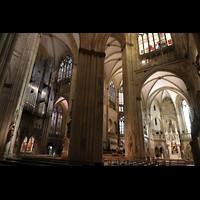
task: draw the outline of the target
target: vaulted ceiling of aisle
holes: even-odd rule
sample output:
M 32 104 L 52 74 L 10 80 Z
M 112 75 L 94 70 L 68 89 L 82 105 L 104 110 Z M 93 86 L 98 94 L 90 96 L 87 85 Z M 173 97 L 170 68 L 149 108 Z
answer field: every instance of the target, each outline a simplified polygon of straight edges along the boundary
M 68 51 L 72 53 L 72 47 L 70 43 L 70 41 L 66 33 L 43 33 L 41 39 L 41 44 L 45 47 L 49 54 L 54 60 L 54 63 L 55 67 L 58 67 L 61 61 Z M 78 49 L 80 45 L 80 42 L 79 33 L 71 33 L 76 43 Z
M 106 44 L 105 52 L 106 54 L 104 67 L 107 78 L 108 81 L 113 80 L 115 80 L 114 81 L 116 85 L 115 85 L 117 88 L 118 90 L 122 82 L 122 57 L 121 46 L 119 42 L 115 38 L 111 37 L 110 36 Z
M 175 103 L 177 95 L 180 95 L 187 98 L 188 94 L 187 88 L 184 82 L 178 77 L 174 74 L 169 72 L 164 71 L 161 71 L 157 72 L 148 78 L 145 82 L 142 89 L 142 95 L 144 99 L 143 99 L 146 106 L 151 104 L 154 98 L 155 99 L 161 104 L 163 100 L 167 97 L 171 98 L 175 106 Z
M 117 37 L 121 38 L 122 36 L 119 34 L 114 34 L 117 36 L 115 37 L 114 38 L 112 34 L 111 35 L 107 41 L 105 49 L 106 56 L 105 59 L 105 63 L 104 67 L 107 79 L 107 81 L 114 80 L 116 86 L 118 90 L 119 88 L 122 83 L 122 58 L 121 45 L 117 39 L 115 38 Z M 45 47 L 49 54 L 53 59 L 55 68 L 59 67 L 61 61 L 68 51 L 72 53 L 72 47 L 70 43 L 70 41 L 67 34 L 65 33 L 43 33 L 41 39 L 41 44 Z M 80 46 L 80 37 L 79 33 L 71 33 L 76 43 L 77 47 L 78 50 Z

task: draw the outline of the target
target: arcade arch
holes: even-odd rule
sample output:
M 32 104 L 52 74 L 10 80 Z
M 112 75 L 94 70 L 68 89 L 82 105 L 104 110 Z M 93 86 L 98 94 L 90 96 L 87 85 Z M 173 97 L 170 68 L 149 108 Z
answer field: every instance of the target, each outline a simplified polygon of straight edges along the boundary
M 183 112 L 179 112 L 182 108 L 180 103 L 178 103 L 180 98 L 183 101 L 188 102 L 188 105 L 191 105 L 191 101 L 186 84 L 179 76 L 174 73 L 170 71 L 157 71 L 153 73 L 145 80 L 141 90 L 143 117 L 143 124 L 147 124 L 148 128 L 148 132 L 145 136 L 145 139 L 147 146 L 146 148 L 151 149 L 150 154 L 152 156 L 160 157 L 177 158 L 177 159 L 181 157 L 181 151 L 186 151 L 185 147 L 188 145 L 191 140 L 191 132 L 185 132 L 181 130 L 186 130 L 186 125 Z M 177 146 L 177 151 L 172 151 L 173 146 Z M 159 145 L 163 146 L 161 152 L 158 147 Z
M 34 131 L 38 133 L 34 136 L 36 142 L 39 137 L 42 145 L 46 140 L 54 101 L 57 105 L 61 105 L 65 102 L 61 97 L 65 93 L 65 98 L 69 104 L 68 106 L 69 122 L 73 116 L 72 127 L 73 132 L 71 154 L 70 159 L 79 161 L 98 162 L 102 162 L 102 133 L 107 132 L 108 126 L 108 111 L 109 113 L 107 87 L 110 81 L 114 83 L 117 96 L 119 88 L 123 85 L 124 91 L 124 112 L 120 116 L 124 116 L 125 124 L 124 130 L 127 143 L 126 147 L 127 156 L 134 158 L 144 157 L 144 153 L 142 131 L 142 127 L 147 133 L 145 138 L 163 139 L 168 140 L 163 136 L 166 131 L 178 132 L 178 136 L 184 138 L 188 134 L 186 129 L 182 128 L 186 123 L 182 122 L 182 115 L 179 103 L 185 100 L 190 107 L 195 103 L 195 94 L 200 86 L 194 87 L 195 83 L 198 83 L 198 77 L 194 78 L 196 69 L 193 70 L 192 60 L 197 55 L 190 55 L 188 51 L 194 46 L 190 44 L 189 35 L 185 34 L 173 33 L 173 44 L 158 51 L 153 50 L 145 55 L 139 55 L 138 42 L 136 33 L 119 34 L 101 33 L 61 33 L 25 34 L 21 33 L 11 62 L 11 67 L 7 78 L 8 84 L 5 85 L 2 104 L 9 103 L 1 111 L 6 115 L 0 124 L 3 124 L 1 139 L 1 156 L 3 153 L 9 124 L 5 119 L 11 119 L 16 125 L 12 144 L 12 148 L 18 139 L 17 132 L 20 124 L 21 131 L 20 136 L 23 141 L 24 138 L 23 131 Z M 59 86 L 55 84 L 58 72 L 59 64 L 66 55 L 72 56 L 73 62 L 73 75 L 70 83 L 64 80 L 59 81 Z M 157 102 L 157 106 L 160 110 L 160 116 L 151 120 L 153 109 L 148 109 L 152 106 L 153 102 Z M 161 123 L 158 133 L 154 138 L 151 124 L 154 120 L 155 124 Z M 37 54 L 37 49 L 43 53 L 42 57 L 36 58 L 42 62 L 34 63 Z M 165 108 L 165 104 L 169 106 L 174 111 L 170 116 Z M 31 72 L 34 66 L 36 76 L 30 80 Z M 32 126 L 32 130 L 23 129 L 22 125 Z M 9 101 L 11 93 L 14 102 L 12 106 Z M 17 70 L 17 77 L 9 75 Z M 146 59 L 145 63 L 140 64 L 140 58 Z M 142 125 L 142 111 L 148 115 L 143 114 L 144 127 Z M 51 77 L 48 81 L 49 74 L 48 69 L 51 68 Z M 116 124 L 120 119 L 115 119 L 111 121 Z M 118 108 L 118 97 L 116 97 L 116 108 Z M 72 113 L 72 102 L 74 102 L 73 114 Z M 156 60 L 156 62 L 148 62 L 152 59 Z M 23 111 L 23 109 L 27 108 L 28 113 Z M 22 112 L 25 119 L 21 120 Z M 195 67 L 199 64 L 197 59 Z M 122 69 L 122 57 L 124 62 Z M 24 91 L 28 86 L 28 92 Z M 141 113 L 141 101 L 143 106 Z M 105 135 L 105 141 L 109 140 Z M 194 96 L 191 95 L 195 89 Z M 187 74 L 191 77 L 187 79 Z M 25 99 L 27 94 L 29 99 Z M 122 80 L 123 73 L 124 83 Z M 36 113 L 40 113 L 39 117 Z

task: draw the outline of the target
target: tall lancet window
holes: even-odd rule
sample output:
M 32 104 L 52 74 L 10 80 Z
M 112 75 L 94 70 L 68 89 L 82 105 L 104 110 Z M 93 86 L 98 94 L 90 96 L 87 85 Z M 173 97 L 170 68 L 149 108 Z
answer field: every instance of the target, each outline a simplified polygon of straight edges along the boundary
M 164 33 L 160 33 L 160 38 L 162 47 L 165 47 L 166 46 L 166 42 L 165 35 Z
M 55 107 L 52 114 L 51 125 L 49 133 L 52 134 L 54 134 L 56 126 L 57 114 L 57 108 Z
M 191 133 L 191 119 L 190 121 L 191 118 L 188 104 L 187 103 L 184 99 L 182 102 L 182 107 L 183 111 L 184 119 L 188 133 Z
M 120 120 L 119 118 L 119 130 L 120 134 L 122 134 L 123 136 L 124 132 L 124 116 L 121 116 Z
M 158 33 L 154 33 L 154 35 L 155 45 L 156 49 L 160 49 L 160 43 Z
M 119 103 L 120 105 L 124 105 L 124 99 L 123 90 L 123 86 L 122 86 L 119 91 Z
M 60 109 L 58 116 L 57 122 L 56 133 L 58 135 L 62 134 L 61 133 L 62 119 L 62 109 Z
M 139 47 L 140 55 L 144 54 L 143 45 L 143 40 L 141 35 L 139 35 L 138 39 Z
M 67 55 L 63 61 L 61 62 L 58 74 L 58 77 L 57 82 L 58 82 L 62 81 L 66 79 L 70 79 L 72 75 L 72 65 L 73 67 L 72 59 L 71 57 Z
M 149 33 L 149 41 L 150 51 L 156 50 L 155 49 L 154 41 L 153 37 L 153 33 Z
M 149 51 L 149 47 L 148 42 L 147 35 L 146 32 L 143 36 L 144 45 L 145 53 L 148 53 Z
M 115 88 L 113 81 L 110 81 L 109 88 L 109 99 L 114 102 L 116 101 L 116 97 Z
M 121 88 L 119 90 L 119 112 L 123 112 L 124 99 L 123 90 L 123 86 L 121 86 Z

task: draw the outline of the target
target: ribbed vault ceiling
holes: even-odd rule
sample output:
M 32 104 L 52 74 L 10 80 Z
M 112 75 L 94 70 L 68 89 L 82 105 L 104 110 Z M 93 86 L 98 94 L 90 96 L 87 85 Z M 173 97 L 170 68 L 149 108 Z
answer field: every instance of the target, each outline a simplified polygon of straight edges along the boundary
M 151 105 L 151 101 L 152 103 L 153 99 L 156 99 L 159 103 L 161 106 L 162 101 L 167 97 L 171 98 L 175 106 L 175 103 L 177 95 L 180 95 L 184 97 L 182 98 L 187 98 L 188 92 L 187 93 L 187 88 L 184 82 L 178 77 L 174 74 L 169 72 L 162 71 L 158 71 L 160 72 L 157 72 L 148 78 L 145 82 L 142 89 L 142 94 L 145 105 L 146 106 Z
M 79 33 L 70 33 L 68 34 L 64 33 L 43 33 L 41 39 L 41 43 L 45 48 L 48 52 L 51 57 L 53 58 L 55 69 L 58 67 L 61 61 L 67 53 L 69 53 L 73 54 L 72 47 L 72 46 L 68 37 L 68 35 L 71 34 L 72 35 L 77 47 L 78 50 L 80 46 L 80 37 Z M 117 39 L 111 35 L 107 41 L 105 49 L 106 54 L 104 67 L 107 79 L 107 81 L 113 80 L 117 89 L 120 89 L 119 88 L 122 83 L 122 58 L 121 45 Z M 118 38 L 118 39 L 122 37 L 120 34 L 116 34 Z
M 115 84 L 118 90 L 122 82 L 122 57 L 121 46 L 119 42 L 115 38 L 111 37 L 110 36 L 106 44 L 105 52 L 106 54 L 104 67 L 106 75 L 108 81 L 113 80 L 114 80 Z
M 68 37 L 66 33 L 43 33 L 41 39 L 41 44 L 45 47 L 49 54 L 53 59 L 55 68 L 58 67 L 61 61 L 66 54 L 70 52 L 72 55 L 72 47 Z M 79 33 L 71 33 L 76 43 L 77 47 L 78 50 L 80 43 Z

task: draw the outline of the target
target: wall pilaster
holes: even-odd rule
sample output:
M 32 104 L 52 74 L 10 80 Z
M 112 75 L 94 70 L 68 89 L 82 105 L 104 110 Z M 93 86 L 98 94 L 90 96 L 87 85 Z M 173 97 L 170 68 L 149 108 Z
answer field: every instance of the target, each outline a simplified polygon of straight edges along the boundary
M 9 64 L 10 64 L 14 49 L 15 46 L 19 35 L 19 33 L 1 33 L 0 36 L 0 98 L 2 95 L 2 91 L 4 86 L 5 80 L 6 77 L 9 69 Z

